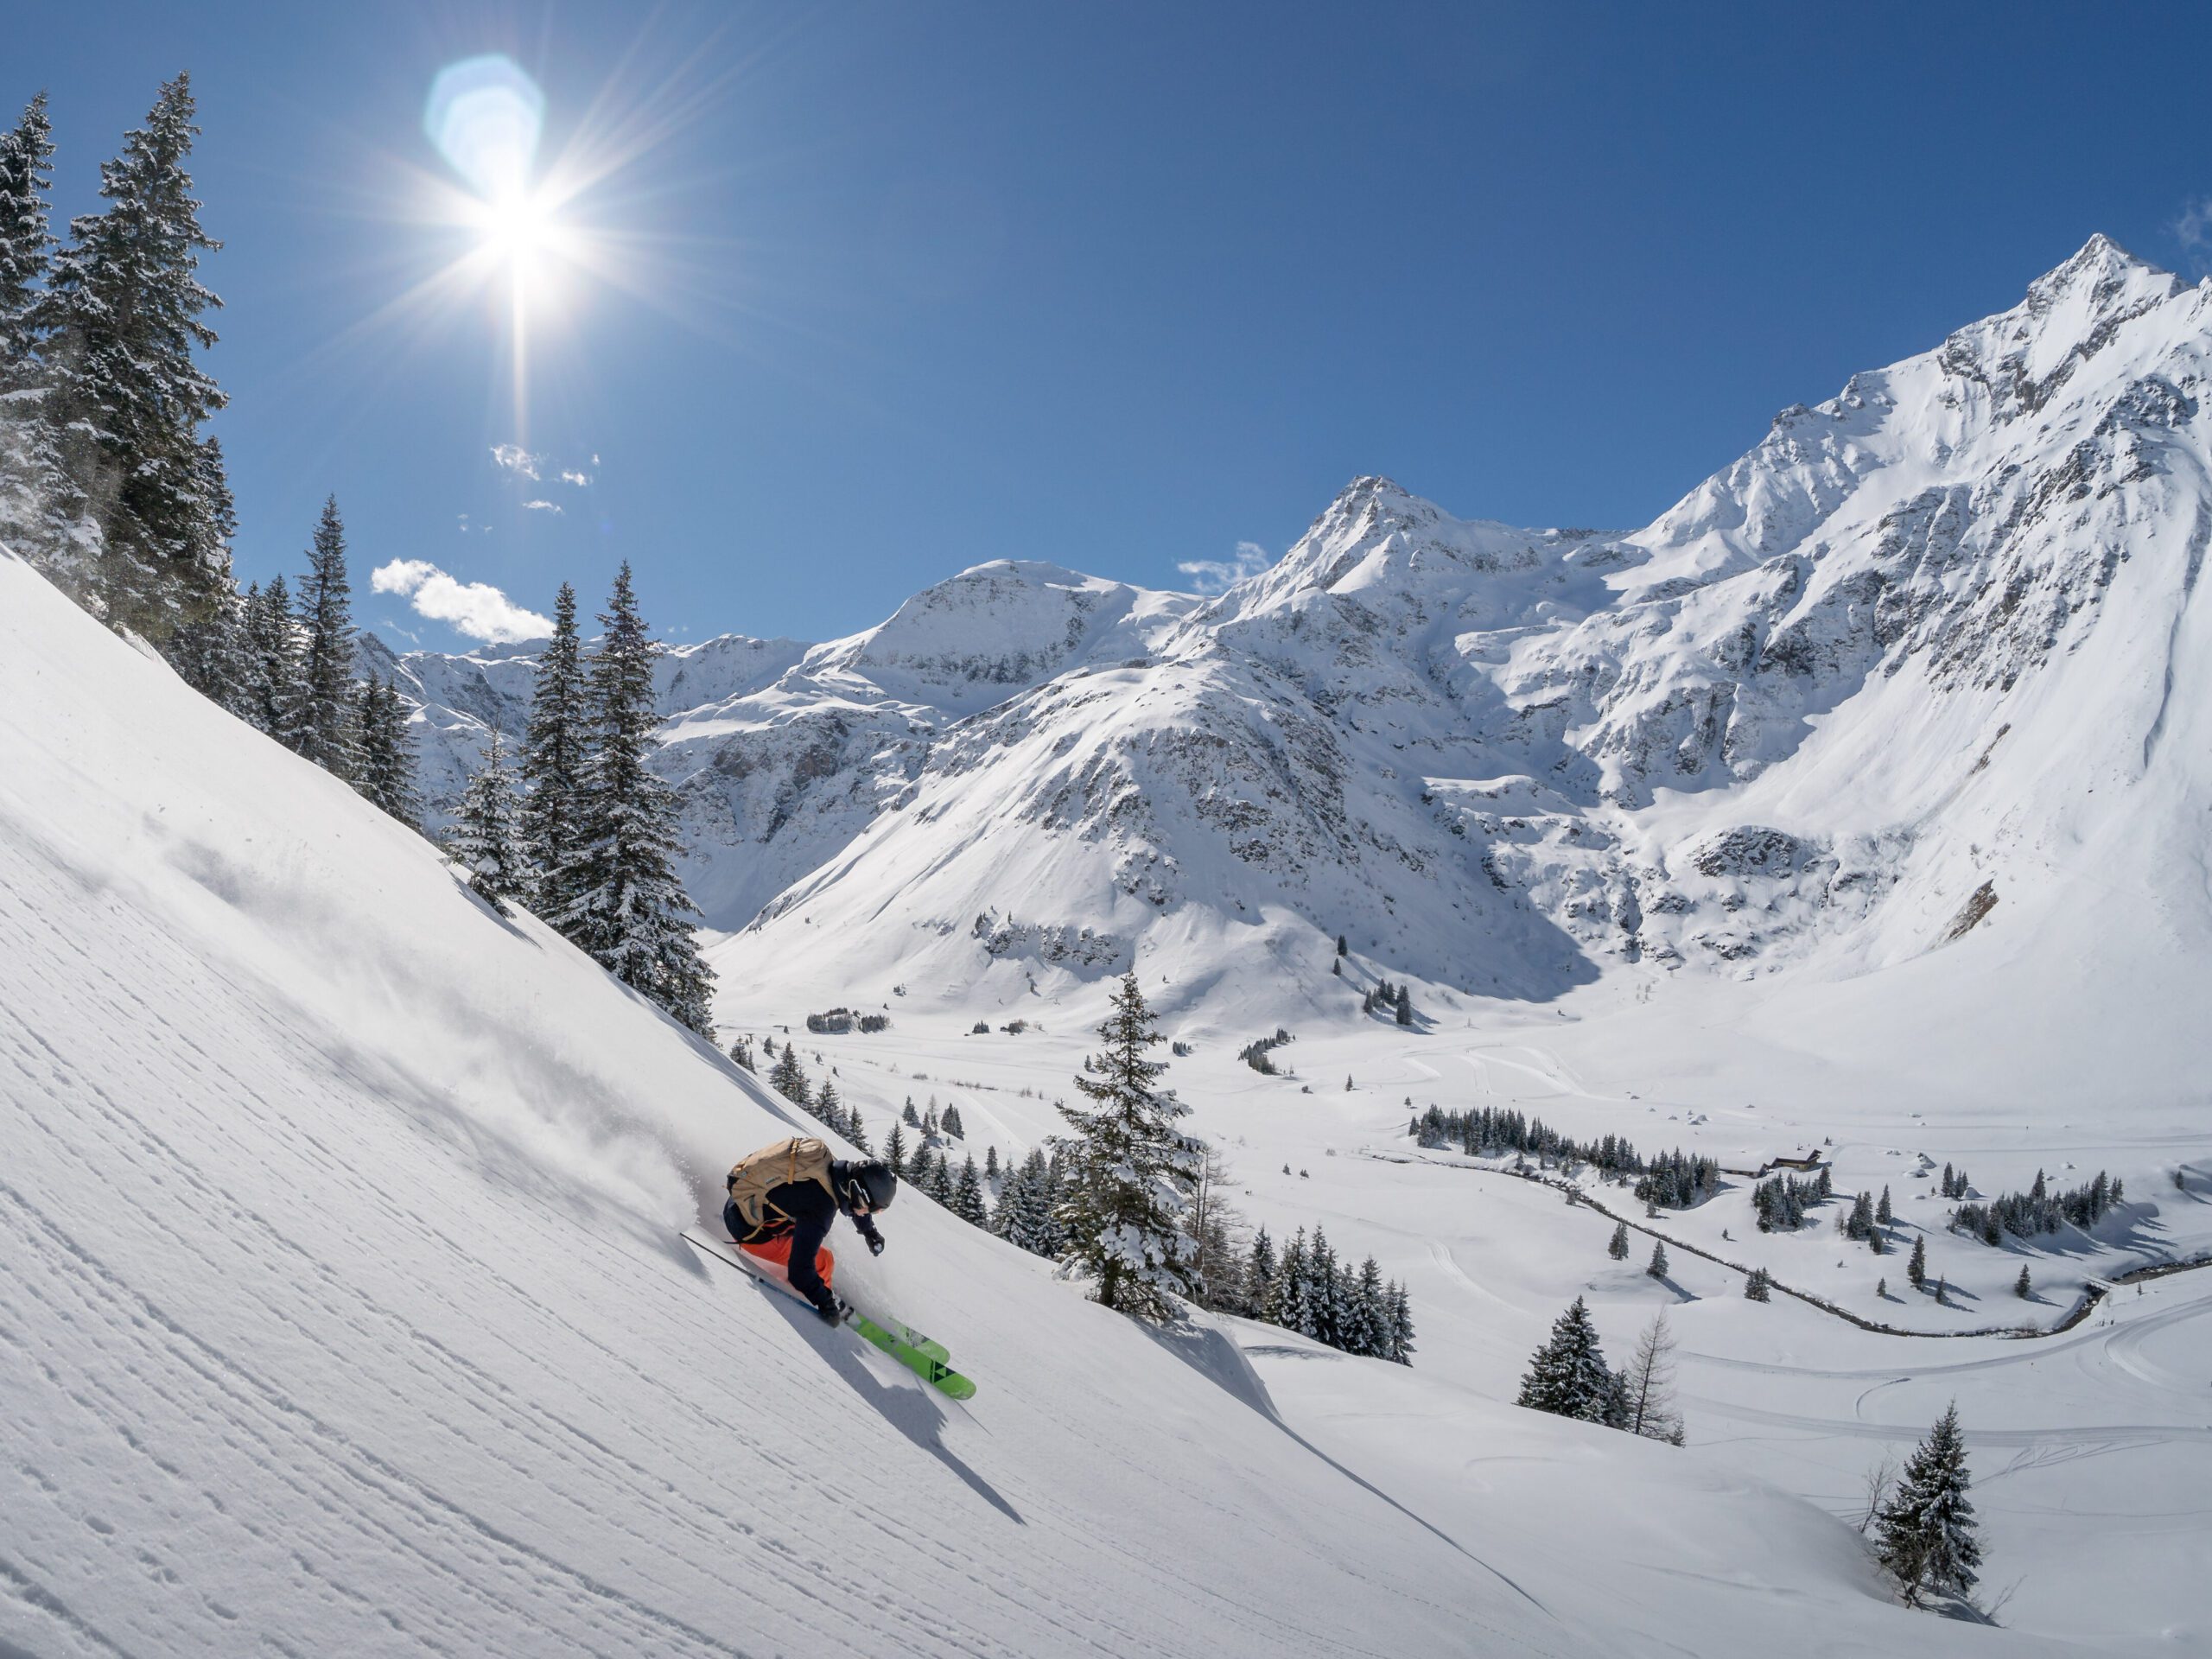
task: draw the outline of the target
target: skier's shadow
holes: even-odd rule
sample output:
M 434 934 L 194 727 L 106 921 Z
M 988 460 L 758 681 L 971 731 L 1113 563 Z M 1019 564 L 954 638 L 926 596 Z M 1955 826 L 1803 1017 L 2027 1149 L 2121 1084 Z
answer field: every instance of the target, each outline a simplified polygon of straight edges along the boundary
M 776 1311 L 855 1392 L 917 1446 L 934 1457 L 992 1507 L 1017 1524 L 1026 1524 L 1024 1518 L 990 1484 L 941 1442 L 944 1415 L 932 1399 L 925 1395 L 920 1386 L 887 1384 L 874 1375 L 855 1346 L 860 1338 L 826 1330 L 818 1317 L 791 1305 L 781 1293 L 763 1290 Z

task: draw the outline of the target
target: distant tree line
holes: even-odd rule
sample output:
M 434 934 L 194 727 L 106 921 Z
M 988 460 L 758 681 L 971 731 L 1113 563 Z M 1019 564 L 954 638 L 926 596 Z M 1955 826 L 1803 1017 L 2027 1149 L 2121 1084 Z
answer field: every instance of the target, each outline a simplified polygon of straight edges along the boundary
M 1679 1151 L 1656 1155 L 1648 1162 L 1626 1138 L 1610 1134 L 1591 1141 L 1578 1141 L 1514 1108 L 1484 1107 L 1464 1112 L 1442 1110 L 1433 1105 L 1410 1120 L 1408 1134 L 1424 1148 L 1454 1147 L 1471 1156 L 1492 1156 L 1509 1151 L 1549 1163 L 1581 1162 L 1611 1179 L 1637 1178 L 1634 1195 L 1653 1207 L 1688 1208 L 1705 1200 L 1718 1185 L 1720 1171 L 1713 1159 Z

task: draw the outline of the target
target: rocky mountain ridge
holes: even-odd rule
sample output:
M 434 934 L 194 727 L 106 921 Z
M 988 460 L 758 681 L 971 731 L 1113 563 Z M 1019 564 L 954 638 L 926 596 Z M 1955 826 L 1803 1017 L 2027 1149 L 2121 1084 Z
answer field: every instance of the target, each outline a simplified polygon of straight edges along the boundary
M 2212 518 L 2212 467 L 2198 409 L 2212 338 L 2212 285 L 2189 286 L 2096 237 L 2012 308 L 1777 420 L 1761 443 L 1639 532 L 1525 529 L 1455 518 L 1382 478 L 1355 479 L 1281 561 L 1211 601 L 1147 591 L 1034 563 L 987 563 L 924 591 L 875 630 L 821 645 L 730 638 L 671 651 L 662 666 L 664 769 L 684 792 L 694 889 L 717 927 L 749 930 L 724 958 L 816 962 L 830 977 L 1028 986 L 1125 967 L 1146 944 L 1175 941 L 1205 975 L 1328 973 L 1318 940 L 1343 931 L 1389 970 L 1452 994 L 1548 999 L 1620 966 L 1758 974 L 1804 958 L 1853 971 L 1941 947 L 1969 908 L 1977 924 L 2080 836 L 2091 775 L 2153 771 L 2167 708 L 2198 671 L 2176 655 Z M 531 665 L 523 652 L 396 658 L 403 687 L 424 702 L 432 795 L 449 801 L 486 723 L 519 731 Z M 2203 767 L 2195 754 L 2165 760 L 2194 799 Z

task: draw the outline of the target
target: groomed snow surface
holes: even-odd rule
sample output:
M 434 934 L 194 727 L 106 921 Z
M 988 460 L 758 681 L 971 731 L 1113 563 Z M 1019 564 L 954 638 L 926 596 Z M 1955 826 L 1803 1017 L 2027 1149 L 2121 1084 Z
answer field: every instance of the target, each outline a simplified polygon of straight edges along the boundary
M 1153 1334 L 1088 1304 L 1036 1263 L 909 1197 L 887 1220 L 893 1251 L 842 1265 L 854 1287 L 941 1339 L 983 1389 L 965 1408 L 676 1241 L 710 1211 L 731 1157 L 792 1127 L 765 1090 L 625 994 L 529 918 L 504 922 L 473 900 L 433 851 L 328 779 L 213 709 L 3 555 L 0 563 L 0 1652 L 38 1654 L 1268 1654 L 2064 1651 L 2069 1644 L 1895 1608 L 1846 1524 L 1753 1476 L 1748 1400 L 1774 1415 L 1772 1475 L 1812 1491 L 1846 1483 L 1800 1448 L 1874 1386 L 1850 1371 L 1925 1363 L 1894 1339 L 1840 1338 L 1809 1312 L 1684 1306 L 1685 1347 L 1776 1367 L 1754 1387 L 1714 1382 L 1721 1359 L 1685 1362 L 1693 1446 L 1681 1452 L 1503 1405 L 1519 1357 L 1603 1254 L 1548 1250 L 1512 1213 L 1569 1217 L 1555 1194 L 1488 1177 L 1338 1157 L 1304 1181 L 1262 1174 L 1344 1109 L 1297 1096 L 1265 1142 L 1266 1109 L 1200 1125 L 1233 1135 L 1257 1219 L 1319 1217 L 1414 1279 L 1424 1350 L 1415 1371 L 1321 1354 L 1276 1331 L 1207 1321 Z M 2023 1391 L 2015 1412 L 2078 1462 L 2081 1423 L 2159 1450 L 2164 1484 L 2076 1475 L 2050 1491 L 2084 1548 L 2110 1526 L 2201 1541 L 2202 1514 L 2139 1519 L 2181 1479 L 2202 1491 L 2202 1332 L 2193 1281 L 2171 1281 L 2053 1359 L 2107 1367 L 2081 1398 Z M 2164 1628 L 2113 1605 L 2094 1633 L 2188 1647 L 2205 1631 L 2201 1580 L 2155 1602 Z M 1916 1434 L 1949 1376 L 1859 1412 L 1876 1434 Z M 1021 1052 L 1027 1084 L 1065 1077 L 1087 1009 L 1052 1014 L 1055 1048 Z M 976 1091 L 988 1121 L 1014 1147 L 1046 1128 L 1043 1101 Z M 2044 1627 L 2081 1635 L 2105 1588 L 2076 1571 Z M 1615 1348 L 1642 1312 L 1630 1286 L 1604 1314 Z M 1969 1370 L 1956 1381 L 1969 1424 L 1994 1428 Z M 2029 1565 L 1999 1527 L 1995 1582 Z

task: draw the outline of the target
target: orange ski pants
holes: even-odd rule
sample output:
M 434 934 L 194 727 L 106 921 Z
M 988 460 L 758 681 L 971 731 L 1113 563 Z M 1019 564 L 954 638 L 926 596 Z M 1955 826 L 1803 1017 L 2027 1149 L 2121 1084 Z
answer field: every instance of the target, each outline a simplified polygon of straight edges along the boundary
M 737 1247 L 753 1258 L 772 1264 L 787 1281 L 790 1257 L 793 1243 L 792 1235 L 786 1233 L 755 1243 L 743 1243 Z M 815 1259 L 816 1269 L 825 1286 L 834 1287 L 833 1279 L 835 1261 L 832 1252 L 825 1247 L 817 1249 Z

